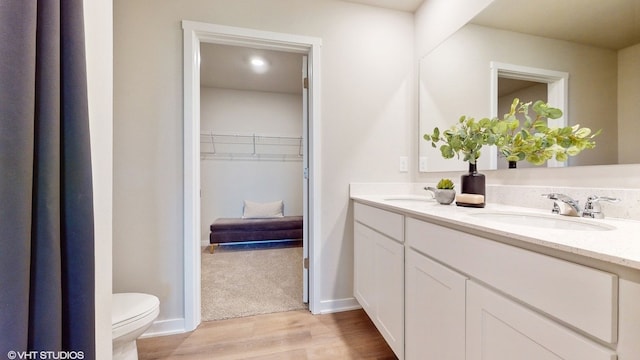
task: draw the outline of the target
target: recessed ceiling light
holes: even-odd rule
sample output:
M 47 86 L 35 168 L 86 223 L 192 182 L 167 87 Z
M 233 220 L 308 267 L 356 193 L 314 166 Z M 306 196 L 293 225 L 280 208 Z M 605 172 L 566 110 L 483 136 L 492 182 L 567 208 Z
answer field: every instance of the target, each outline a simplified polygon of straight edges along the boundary
M 264 58 L 258 56 L 254 56 L 250 58 L 250 62 L 251 66 L 255 72 L 259 73 L 263 73 L 267 71 L 268 67 L 268 64 Z
M 257 57 L 255 57 L 251 59 L 251 62 L 252 66 L 258 67 L 262 67 L 265 66 L 266 63 L 265 63 L 264 59 Z

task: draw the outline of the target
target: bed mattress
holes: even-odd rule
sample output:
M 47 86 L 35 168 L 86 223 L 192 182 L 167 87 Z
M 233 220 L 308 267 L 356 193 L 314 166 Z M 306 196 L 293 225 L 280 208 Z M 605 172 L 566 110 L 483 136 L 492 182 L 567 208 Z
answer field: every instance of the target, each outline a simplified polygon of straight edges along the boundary
M 303 216 L 285 216 L 285 217 L 262 219 L 222 218 L 216 219 L 210 226 L 210 244 L 233 242 L 268 240 L 295 239 L 301 239 L 303 236 Z

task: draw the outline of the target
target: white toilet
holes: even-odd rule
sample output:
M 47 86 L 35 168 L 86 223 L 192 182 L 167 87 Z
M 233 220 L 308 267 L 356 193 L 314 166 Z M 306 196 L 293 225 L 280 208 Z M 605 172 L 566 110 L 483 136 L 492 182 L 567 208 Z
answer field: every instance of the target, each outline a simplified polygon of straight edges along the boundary
M 159 314 L 159 299 L 155 296 L 147 294 L 137 293 L 119 293 L 113 294 L 112 301 L 112 330 L 113 352 L 113 359 L 124 360 L 137 360 L 138 356 L 137 352 L 136 339 L 146 331 Z

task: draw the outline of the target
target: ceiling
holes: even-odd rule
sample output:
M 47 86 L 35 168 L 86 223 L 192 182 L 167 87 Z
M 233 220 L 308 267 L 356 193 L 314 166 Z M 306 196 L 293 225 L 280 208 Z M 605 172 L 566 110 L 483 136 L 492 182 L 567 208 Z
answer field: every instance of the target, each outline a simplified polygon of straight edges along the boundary
M 205 87 L 257 91 L 261 91 L 298 94 L 302 92 L 302 54 L 291 53 L 226 45 L 206 43 L 201 43 L 201 86 Z M 267 71 L 261 73 L 253 70 L 250 64 L 252 56 L 259 56 L 265 60 L 268 67 Z
M 476 24 L 496 28 L 585 44 L 617 50 L 640 43 L 640 0 L 635 0 L 496 0 L 471 21 Z

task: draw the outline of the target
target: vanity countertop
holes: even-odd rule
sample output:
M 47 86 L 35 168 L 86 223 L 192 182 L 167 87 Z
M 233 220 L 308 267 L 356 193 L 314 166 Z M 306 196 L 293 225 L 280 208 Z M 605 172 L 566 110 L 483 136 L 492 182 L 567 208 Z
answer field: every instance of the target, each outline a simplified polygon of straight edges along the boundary
M 549 215 L 551 211 L 489 203 L 483 208 L 460 207 L 455 205 L 441 205 L 425 196 L 423 201 L 416 201 L 418 195 L 351 195 L 352 200 L 387 210 L 396 212 L 465 232 L 486 237 L 526 243 L 557 250 L 627 267 L 640 270 L 640 221 L 609 218 L 602 219 L 570 218 L 577 221 L 615 227 L 611 230 L 599 231 L 554 229 L 545 227 L 535 227 L 529 224 L 498 222 L 477 217 L 472 214 L 495 212 L 544 215 Z M 552 215 L 564 218 L 564 216 Z

